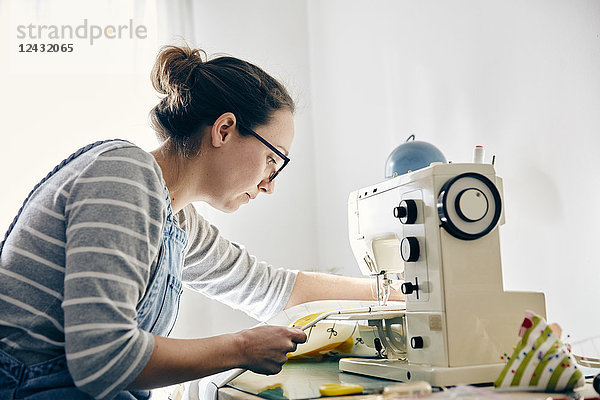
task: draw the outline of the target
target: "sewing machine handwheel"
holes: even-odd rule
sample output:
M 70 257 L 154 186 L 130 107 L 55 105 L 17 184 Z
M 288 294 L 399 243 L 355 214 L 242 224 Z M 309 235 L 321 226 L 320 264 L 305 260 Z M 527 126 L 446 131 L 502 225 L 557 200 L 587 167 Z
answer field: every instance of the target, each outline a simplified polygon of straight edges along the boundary
M 494 229 L 500 218 L 502 206 L 500 194 L 494 183 L 486 177 L 478 173 L 469 172 L 456 176 L 445 183 L 442 187 L 438 196 L 438 214 L 443 228 L 453 236 L 463 240 L 474 240 L 484 236 Z

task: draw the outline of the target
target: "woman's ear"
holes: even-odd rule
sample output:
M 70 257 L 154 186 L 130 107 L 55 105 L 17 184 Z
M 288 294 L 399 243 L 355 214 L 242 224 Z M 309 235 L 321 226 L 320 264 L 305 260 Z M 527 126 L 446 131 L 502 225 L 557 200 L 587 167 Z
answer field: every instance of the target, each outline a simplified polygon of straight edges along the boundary
M 211 142 L 214 147 L 220 147 L 228 141 L 233 133 L 236 126 L 236 118 L 234 114 L 230 112 L 227 112 L 218 117 L 214 124 L 212 126 L 210 134 L 211 134 Z

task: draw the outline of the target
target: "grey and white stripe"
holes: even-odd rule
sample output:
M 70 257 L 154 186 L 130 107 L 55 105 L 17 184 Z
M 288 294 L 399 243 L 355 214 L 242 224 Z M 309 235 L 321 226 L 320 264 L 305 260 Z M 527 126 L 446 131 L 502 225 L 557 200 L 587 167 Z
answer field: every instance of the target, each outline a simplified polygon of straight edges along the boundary
M 0 255 L 0 349 L 27 364 L 34 364 L 65 354 L 74 381 L 81 390 L 98 399 L 112 398 L 138 376 L 150 358 L 154 344 L 153 335 L 138 329 L 136 322 L 136 306 L 146 292 L 150 277 L 156 269 L 166 213 L 166 191 L 160 168 L 150 153 L 128 143 L 119 141 L 103 144 L 79 156 L 37 188 L 24 208 Z M 210 297 L 218 299 L 259 319 L 266 319 L 283 309 L 292 289 L 297 272 L 273 267 L 249 255 L 245 248 L 224 239 L 216 228 L 200 217 L 191 205 L 177 215 L 189 238 L 183 274 L 184 283 Z

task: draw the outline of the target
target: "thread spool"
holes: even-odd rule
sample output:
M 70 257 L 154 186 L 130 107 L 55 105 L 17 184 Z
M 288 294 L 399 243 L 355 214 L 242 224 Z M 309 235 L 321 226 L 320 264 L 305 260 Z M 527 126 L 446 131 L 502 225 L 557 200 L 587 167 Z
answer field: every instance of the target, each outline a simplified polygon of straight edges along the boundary
M 480 164 L 484 163 L 485 152 L 484 147 L 480 145 L 476 145 L 473 152 L 473 163 L 477 163 Z

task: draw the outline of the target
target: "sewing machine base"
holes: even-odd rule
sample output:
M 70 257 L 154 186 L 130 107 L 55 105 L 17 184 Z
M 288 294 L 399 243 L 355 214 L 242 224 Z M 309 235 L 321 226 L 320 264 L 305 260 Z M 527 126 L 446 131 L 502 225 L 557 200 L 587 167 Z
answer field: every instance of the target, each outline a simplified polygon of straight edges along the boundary
M 433 386 L 452 386 L 460 384 L 472 384 L 491 383 L 497 378 L 505 364 L 501 363 L 495 364 L 455 367 L 438 367 L 415 364 L 402 360 L 392 359 L 376 359 L 344 358 L 339 361 L 339 369 L 344 372 L 348 372 L 375 377 L 398 381 L 417 381 L 421 380 L 429 382 Z

